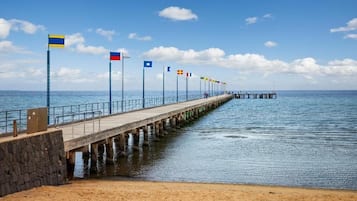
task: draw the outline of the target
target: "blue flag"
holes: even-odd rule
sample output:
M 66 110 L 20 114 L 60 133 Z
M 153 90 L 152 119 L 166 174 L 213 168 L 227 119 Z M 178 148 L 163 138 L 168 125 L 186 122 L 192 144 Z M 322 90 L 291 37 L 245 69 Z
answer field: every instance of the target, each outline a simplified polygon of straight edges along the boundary
M 152 67 L 152 61 L 144 61 L 144 67 Z
M 171 67 L 169 65 L 167 68 L 167 72 L 170 72 L 171 71 Z

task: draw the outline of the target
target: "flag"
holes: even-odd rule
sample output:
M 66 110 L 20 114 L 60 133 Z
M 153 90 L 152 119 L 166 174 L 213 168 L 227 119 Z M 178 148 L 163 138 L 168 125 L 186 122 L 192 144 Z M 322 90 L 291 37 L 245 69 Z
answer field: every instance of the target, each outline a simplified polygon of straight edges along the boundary
M 169 65 L 167 68 L 167 72 L 170 72 L 171 71 L 171 67 Z
M 120 60 L 121 59 L 120 56 L 120 52 L 110 52 L 110 60 Z
M 152 67 L 152 61 L 144 61 L 144 67 Z
M 203 79 L 208 80 L 210 79 L 206 77 Z
M 191 77 L 192 75 L 192 73 L 187 72 L 186 75 L 186 77 Z
M 177 75 L 183 75 L 183 70 L 179 69 L 181 70 L 177 70 Z
M 59 35 L 49 34 L 48 37 L 48 47 L 60 48 L 64 48 L 65 38 L 65 36 L 63 35 Z
M 204 77 L 200 77 L 200 79 L 206 79 Z

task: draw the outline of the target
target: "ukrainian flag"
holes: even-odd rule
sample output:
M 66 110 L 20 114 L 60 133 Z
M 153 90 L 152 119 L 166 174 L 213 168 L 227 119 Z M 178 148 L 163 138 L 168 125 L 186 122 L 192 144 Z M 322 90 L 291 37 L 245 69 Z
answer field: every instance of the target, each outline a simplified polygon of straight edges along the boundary
M 65 36 L 63 35 L 59 35 L 49 34 L 48 37 L 48 47 L 60 48 L 64 48 L 64 46 Z

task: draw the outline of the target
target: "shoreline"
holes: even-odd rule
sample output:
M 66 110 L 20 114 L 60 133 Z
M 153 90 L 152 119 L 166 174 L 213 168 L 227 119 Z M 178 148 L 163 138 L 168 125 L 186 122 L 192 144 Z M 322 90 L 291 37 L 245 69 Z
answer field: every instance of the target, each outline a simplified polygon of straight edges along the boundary
M 274 184 L 266 184 L 244 183 L 236 183 L 220 182 L 216 182 L 194 181 L 187 181 L 183 180 L 181 181 L 159 180 L 154 180 L 148 179 L 144 177 L 140 177 L 120 176 L 96 176 L 98 177 L 79 178 L 75 178 L 69 181 L 69 183 L 80 181 L 88 180 L 88 181 L 92 180 L 101 181 L 123 181 L 132 182 L 130 181 L 137 182 L 143 182 L 164 183 L 178 183 L 199 184 L 203 184 L 224 185 L 232 185 L 245 186 L 266 187 L 272 187 L 289 188 L 293 188 L 311 190 L 321 190 L 342 191 L 348 191 L 357 192 L 357 189 L 345 188 L 322 187 L 306 186 L 293 186 Z
M 75 180 L 71 181 L 67 184 L 59 186 L 44 186 L 8 195 L 0 199 L 4 201 L 13 200 L 34 200 L 45 201 L 68 200 L 154 200 L 240 200 L 244 201 L 257 200 L 271 200 L 278 201 L 289 200 L 293 201 L 302 200 L 314 200 L 318 201 L 327 200 L 334 200 L 353 201 L 357 200 L 357 190 L 332 189 L 321 189 L 297 187 L 273 186 L 236 184 L 214 183 L 171 182 L 133 180 L 124 180 L 85 179 L 81 180 Z

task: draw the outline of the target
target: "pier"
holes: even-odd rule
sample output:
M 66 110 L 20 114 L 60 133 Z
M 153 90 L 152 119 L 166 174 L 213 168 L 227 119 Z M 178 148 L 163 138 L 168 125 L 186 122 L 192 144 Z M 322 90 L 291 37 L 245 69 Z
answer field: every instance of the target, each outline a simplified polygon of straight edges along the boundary
M 93 118 L 53 126 L 44 131 L 29 134 L 21 133 L 15 136 L 5 135 L 0 137 L 0 174 L 1 182 L 0 197 L 7 194 L 43 185 L 59 185 L 65 183 L 67 178 L 71 179 L 73 177 L 76 152 L 81 152 L 85 163 L 90 160 L 91 169 L 97 167 L 97 161 L 105 160 L 105 164 L 113 164 L 115 157 L 126 157 L 130 147 L 133 151 L 139 150 L 141 146 L 149 146 L 149 136 L 157 140 L 166 136 L 171 129 L 176 129 L 180 128 L 186 124 L 192 122 L 209 111 L 232 99 L 234 95 L 228 94 L 225 94 L 217 96 L 176 103 L 109 115 L 97 116 L 93 116 Z M 36 113 L 30 112 L 31 116 Z M 47 119 L 42 121 L 47 123 Z
M 133 149 L 139 149 L 139 146 L 148 146 L 149 132 L 157 138 L 163 138 L 168 132 L 168 130 L 182 127 L 183 125 L 196 119 L 207 112 L 232 99 L 231 95 L 226 94 L 219 96 L 167 105 L 114 115 L 82 122 L 64 125 L 57 128 L 62 130 L 64 142 L 64 149 L 66 153 L 68 172 L 69 177 L 73 174 L 75 158 L 75 152 L 81 152 L 85 155 L 91 157 L 91 165 L 95 165 L 99 155 L 103 155 L 105 149 L 106 151 L 106 164 L 113 163 L 113 151 L 115 146 L 116 153 L 125 156 L 127 151 L 129 137 L 131 136 Z
M 277 98 L 277 94 L 276 92 L 266 93 L 257 93 L 241 92 L 237 92 L 239 93 L 234 93 L 234 97 L 237 99 L 275 99 Z

